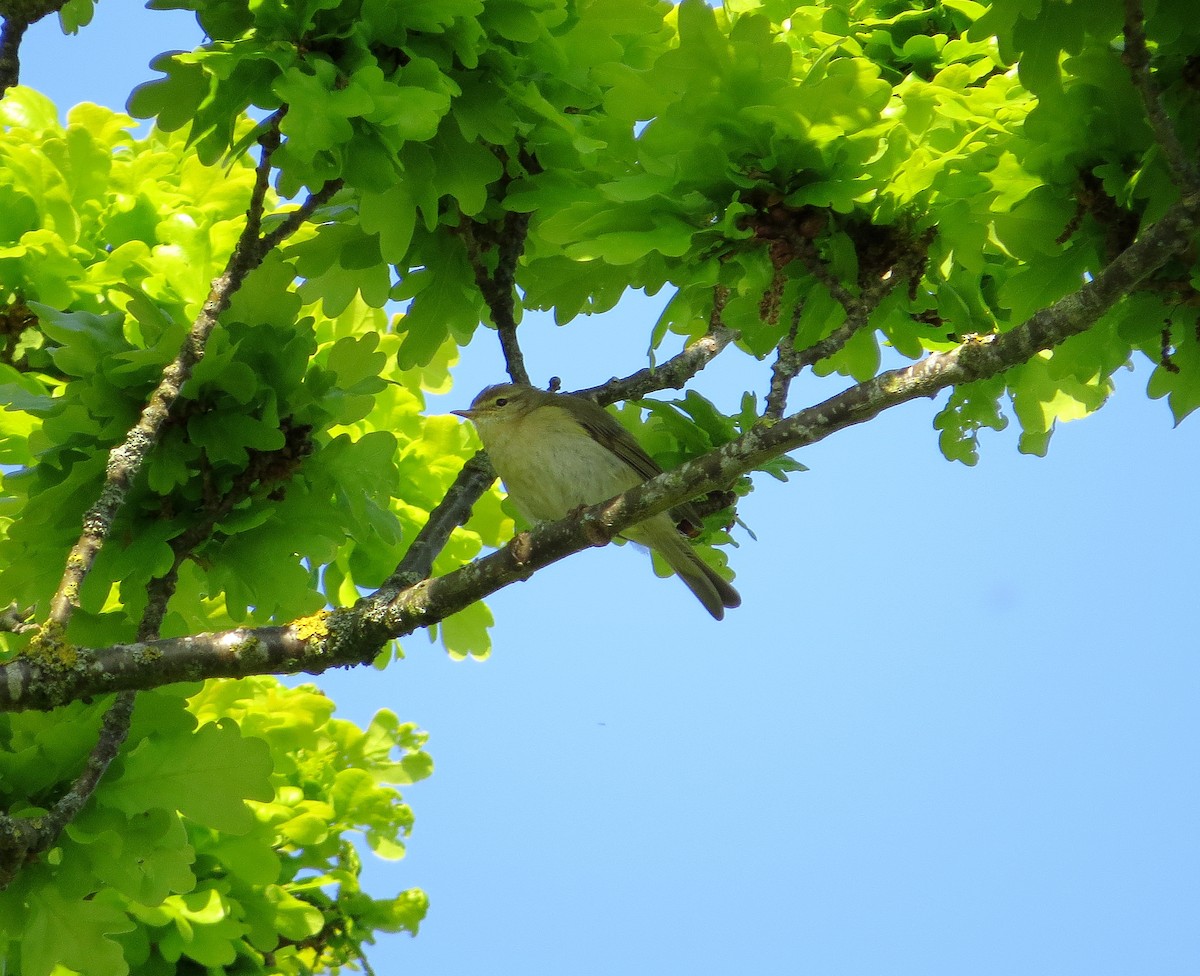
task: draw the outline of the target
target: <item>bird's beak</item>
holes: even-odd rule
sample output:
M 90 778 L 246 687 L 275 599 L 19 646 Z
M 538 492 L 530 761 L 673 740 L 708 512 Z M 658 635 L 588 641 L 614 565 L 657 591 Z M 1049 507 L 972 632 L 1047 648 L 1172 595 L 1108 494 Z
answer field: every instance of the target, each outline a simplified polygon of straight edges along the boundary
M 473 411 L 469 408 L 464 410 L 452 410 L 448 413 L 462 417 L 469 420 L 473 419 Z

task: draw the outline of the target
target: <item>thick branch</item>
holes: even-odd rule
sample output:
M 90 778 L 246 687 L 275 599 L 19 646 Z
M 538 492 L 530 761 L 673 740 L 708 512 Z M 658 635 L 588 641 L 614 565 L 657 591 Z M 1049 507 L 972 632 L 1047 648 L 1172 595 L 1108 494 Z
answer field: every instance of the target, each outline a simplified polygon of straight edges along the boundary
M 6 17 L 0 31 L 0 94 L 19 83 L 20 63 L 19 50 L 22 39 L 29 25 L 28 21 Z
M 1197 229 L 1200 197 L 1176 205 L 1092 281 L 1008 333 L 968 341 L 948 352 L 933 354 L 905 368 L 889 371 L 773 424 L 761 424 L 731 442 L 573 518 L 536 526 L 501 550 L 439 578 L 422 581 L 406 589 L 386 588 L 348 608 L 286 626 L 248 629 L 75 652 L 77 659 L 69 664 L 26 655 L 0 669 L 0 709 L 50 708 L 69 700 L 114 690 L 148 688 L 176 681 L 270 673 L 319 672 L 331 667 L 370 662 L 386 641 L 431 624 L 573 552 L 608 541 L 623 528 L 717 487 L 777 456 L 815 442 L 843 428 L 869 420 L 890 407 L 997 374 L 1090 328 L 1105 312 L 1178 251 L 1188 246 Z
M 59 11 L 65 4 L 67 0 L 5 0 L 0 6 L 0 15 L 5 19 L 0 29 L 0 96 L 11 87 L 19 84 L 20 61 L 19 50 L 22 39 L 28 27 L 48 15 Z

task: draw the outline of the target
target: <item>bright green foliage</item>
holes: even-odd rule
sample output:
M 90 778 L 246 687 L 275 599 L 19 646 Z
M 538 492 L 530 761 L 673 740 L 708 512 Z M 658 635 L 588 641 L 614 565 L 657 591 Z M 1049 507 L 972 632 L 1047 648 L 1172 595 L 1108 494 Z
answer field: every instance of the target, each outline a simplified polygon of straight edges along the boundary
M 131 118 L 88 103 L 70 110 L 65 128 L 40 94 L 16 87 L 0 105 L 0 604 L 45 609 L 107 465 L 176 354 L 244 227 L 260 136 L 279 120 L 265 229 L 278 227 L 293 204 L 336 180 L 337 193 L 242 283 L 209 342 L 82 590 L 66 640 L 98 646 L 132 639 L 153 593 L 173 589 L 161 633 L 170 636 L 294 619 L 355 600 L 387 578 L 477 442 L 453 417 L 425 417 L 425 392 L 447 390 L 458 351 L 492 315 L 478 281 L 496 271 L 515 215 L 530 215 L 516 276 L 516 314 L 545 309 L 560 323 L 613 308 L 628 288 L 663 297 L 649 345 L 705 333 L 715 313 L 739 334 L 731 354 L 772 359 L 785 338 L 796 351 L 839 338 L 810 374 L 866 381 L 890 364 L 1011 330 L 1100 271 L 1179 196 L 1122 56 L 1123 3 L 1056 0 L 727 0 L 724 6 L 633 0 L 152 0 L 151 9 L 194 9 L 208 40 L 194 51 L 162 55 L 127 107 L 157 127 L 134 139 Z M 30 865 L 0 898 L 0 953 L 14 973 L 306 972 L 350 963 L 375 931 L 414 930 L 425 908 L 419 892 L 376 902 L 360 891 L 352 832 L 381 857 L 398 856 L 412 816 L 390 787 L 429 773 L 418 732 L 383 714 L 365 732 L 333 719 L 326 699 L 261 680 L 143 693 L 130 739 L 98 793 L 52 853 Z M 933 423 L 946 457 L 975 464 L 982 431 L 1019 421 L 1022 451 L 1044 454 L 1057 424 L 1098 410 L 1135 354 L 1156 364 L 1148 389 L 1181 420 L 1200 405 L 1196 272 L 1181 259 L 1116 306 L 1096 327 L 998 377 L 953 390 Z M 31 817 L 49 806 L 76 774 L 95 736 L 101 703 L 0 719 L 0 804 Z M 669 468 L 761 423 L 762 399 L 744 393 L 734 411 L 689 392 L 675 401 L 626 405 L 618 415 Z M 1178 3 L 1146 4 L 1154 78 L 1185 147 L 1200 134 L 1200 21 Z M 491 492 L 437 559 L 435 574 L 456 568 L 507 538 L 512 524 Z M 491 617 L 478 603 L 435 628 L 450 654 L 486 654 Z M 701 556 L 721 566 L 731 518 L 727 509 L 706 519 Z M 93 0 L 70 0 L 60 15 L 66 31 L 87 26 Z M 20 653 L 30 639 L 0 632 L 0 655 Z M 792 408 L 813 390 L 807 371 L 791 388 Z M 762 469 L 781 479 L 798 465 L 778 458 Z
M 240 972 L 298 973 L 355 959 L 374 931 L 416 931 L 426 903 L 417 890 L 379 901 L 360 891 L 352 831 L 381 856 L 398 857 L 413 817 L 392 787 L 429 774 L 419 734 L 382 713 L 365 733 L 330 717 L 331 701 L 266 680 L 209 686 L 185 709 L 181 691 L 140 695 L 130 738 L 93 800 L 52 851 L 0 896 L 0 941 L 13 973 L 163 971 L 196 964 Z M 392 367 L 400 343 L 383 314 L 351 295 L 333 319 L 295 293 L 295 251 L 271 256 L 237 294 L 81 594 L 68 637 L 94 646 L 133 638 L 151 580 L 178 570 L 177 590 L 162 630 L 165 635 L 201 632 L 243 621 L 289 620 L 382 581 L 452 478 L 466 446 L 459 425 L 422 415 L 422 389 L 443 387 L 454 347 L 438 349 L 427 370 L 399 374 Z M 176 136 L 129 137 L 127 118 L 92 105 L 74 108 L 64 129 L 42 97 L 18 88 L 0 104 L 8 129 L 0 138 L 5 199 L 0 275 L 9 322 L 38 326 L 14 333 L 0 368 L 4 478 L 0 590 L 21 606 L 47 606 L 83 513 L 99 492 L 107 450 L 123 439 L 181 342 L 240 231 L 253 173 L 244 161 L 216 174 L 199 163 Z M 95 741 L 100 703 L 42 715 L 0 716 L 0 807 L 34 817 L 70 783 Z M 478 626 L 442 633 L 448 648 L 458 654 L 487 652 L 487 630 Z M 447 568 L 477 554 L 484 539 L 464 529 L 441 564 Z M 493 542 L 503 523 L 495 505 L 480 510 Z M 437 462 L 400 472 L 400 458 L 435 454 Z M 482 606 L 472 619 L 490 623 Z
M 88 974 L 185 972 L 189 966 L 220 967 L 224 973 L 305 973 L 351 963 L 374 931 L 415 931 L 427 908 L 423 893 L 413 890 L 380 901 L 358 887 L 359 858 L 349 840 L 357 834 L 381 857 L 400 858 L 413 817 L 393 786 L 425 778 L 431 769 L 422 733 L 381 711 L 365 731 L 332 716 L 334 704 L 313 687 L 287 689 L 269 677 L 145 692 L 139 697 L 128 742 L 91 801 L 47 858 L 29 866 L 0 897 L 0 938 L 13 972 L 34 976 L 70 971 Z M 75 705 L 52 715 L 30 713 L 0 718 L 0 795 L 13 814 L 33 817 L 75 771 L 94 740 L 101 707 Z
M 190 597 L 174 602 L 163 636 L 222 628 L 248 619 L 285 621 L 324 607 L 330 578 L 341 588 L 377 586 L 397 564 L 404 537 L 419 528 L 458 468 L 464 436 L 448 418 L 424 418 L 422 388 L 455 357 L 452 345 L 433 350 L 430 371 L 399 373 L 389 367 L 401 343 L 383 314 L 349 294 L 332 318 L 307 303 L 294 285 L 319 234 L 310 233 L 250 275 L 212 339 L 121 521 L 85 586 L 70 637 L 94 645 L 130 639 L 146 600 L 146 583 L 172 569 L 182 539 L 213 524 L 217 529 L 178 566 L 179 589 Z M 73 109 L 65 130 L 58 128 L 52 107 L 32 92 L 17 90 L 3 102 L 11 127 L 0 142 L 0 158 L 9 173 L 10 214 L 27 214 L 0 252 L 0 289 L 40 327 L 25 331 L 9 357 L 22 369 L 0 363 L 0 398 L 22 410 L 16 431 L 6 423 L 6 463 L 28 466 L 4 478 L 12 524 L 0 566 L 0 590 L 23 606 L 47 605 L 84 511 L 97 498 L 107 450 L 121 441 L 180 344 L 237 236 L 254 172 L 245 161 L 217 177 L 186 153 L 179 138 L 158 134 L 137 143 L 127 135 L 128 119 L 91 105 Z M 398 460 L 405 452 L 435 454 L 442 460 L 406 475 L 402 490 Z M 464 531 L 456 559 L 473 557 L 484 540 Z M 450 649 L 486 653 L 486 641 Z M 494 511 L 487 538 L 502 528 Z
M 385 4 L 200 4 L 163 0 L 162 5 L 196 7 L 212 41 L 199 51 L 162 60 L 165 77 L 135 92 L 130 109 L 172 129 L 185 124 L 202 158 L 213 159 L 241 144 L 231 121 L 239 109 L 288 107 L 279 181 L 290 190 L 340 176 L 359 195 L 361 218 L 327 225 L 303 249 L 304 294 L 335 315 L 356 289 L 369 304 L 411 299 L 399 364 L 424 365 L 448 337 L 461 344 L 485 314 L 457 227 L 514 209 L 535 215 L 518 279 L 525 307 L 552 310 L 558 322 L 611 308 L 626 288 L 674 291 L 653 336 L 700 334 L 708 320 L 714 283 L 730 289 L 723 317 L 751 355 L 768 355 L 797 313 L 801 346 L 841 325 L 845 313 L 794 252 L 799 234 L 853 292 L 870 281 L 880 257 L 929 246 L 928 269 L 907 295 L 889 296 L 872 324 L 816 370 L 865 380 L 880 367 L 880 340 L 912 358 L 973 333 L 1004 331 L 1079 286 L 1146 220 L 1159 216 L 1176 195 L 1120 55 L 1122 4 L 965 0 L 813 4 L 739 0 L 716 10 L 696 0 L 672 9 L 654 2 Z M 1111 371 L 1144 345 L 1097 350 L 1107 373 L 1051 368 L 1010 384 L 1017 418 L 1030 426 L 1022 448 L 1041 453 L 1056 420 L 1084 414 L 1102 403 Z M 1169 4 L 1148 11 L 1158 80 L 1181 125 L 1196 124 L 1187 65 L 1200 27 Z M 380 260 L 394 264 L 401 281 L 389 291 Z M 1190 385 L 1185 373 L 1155 383 Z

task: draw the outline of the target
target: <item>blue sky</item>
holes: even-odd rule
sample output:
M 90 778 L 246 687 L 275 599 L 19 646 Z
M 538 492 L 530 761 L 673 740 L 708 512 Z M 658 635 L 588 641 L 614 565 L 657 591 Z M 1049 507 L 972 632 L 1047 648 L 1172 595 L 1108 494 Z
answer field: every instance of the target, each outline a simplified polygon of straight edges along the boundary
M 1015 429 L 985 438 L 976 469 L 949 464 L 937 453 L 933 401 L 912 403 L 795 455 L 812 470 L 782 485 L 763 477 L 740 513 L 757 535 L 731 554 L 744 604 L 717 625 L 676 580 L 656 580 L 643 553 L 612 547 L 581 554 L 495 596 L 494 655 L 486 662 L 453 662 L 421 637 L 407 642 L 408 658 L 383 673 L 341 672 L 318 679 L 347 717 L 363 722 L 383 706 L 429 730 L 435 776 L 405 791 L 418 819 L 405 861 L 367 866 L 377 893 L 418 885 L 431 895 L 431 912 L 418 938 L 385 938 L 370 956 L 378 973 L 461 974 L 919 974 L 923 976 L 1193 974 L 1200 968 L 1200 779 L 1200 657 L 1196 632 L 1200 423 L 1194 417 L 1175 430 L 1165 403 L 1145 399 L 1146 367 L 1118 375 L 1118 393 L 1096 417 L 1060 427 L 1044 460 L 1017 454 Z M 86 99 L 119 108 L 158 50 L 192 45 L 198 33 L 188 16 L 105 2 L 80 37 L 63 38 L 51 22 L 30 29 L 23 51 L 23 80 L 66 106 Z M 638 368 L 662 298 L 624 303 L 614 315 L 561 328 L 531 318 L 521 331 L 535 381 L 557 374 L 572 389 Z M 482 331 L 464 354 L 455 392 L 430 408 L 463 407 L 480 387 L 503 377 L 493 335 Z M 744 389 L 766 392 L 767 364 L 717 365 L 697 387 L 730 410 Z M 793 402 L 820 400 L 839 384 L 802 377 Z

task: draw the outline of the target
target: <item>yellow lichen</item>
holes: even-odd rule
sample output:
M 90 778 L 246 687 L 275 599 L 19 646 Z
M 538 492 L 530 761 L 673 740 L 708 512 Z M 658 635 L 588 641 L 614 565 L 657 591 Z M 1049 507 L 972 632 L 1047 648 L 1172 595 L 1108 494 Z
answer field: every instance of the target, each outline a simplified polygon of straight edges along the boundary
M 300 640 L 308 642 L 317 641 L 323 641 L 329 636 L 329 611 L 322 610 L 314 614 L 298 619 L 292 623 L 291 628 L 294 633 Z
M 72 667 L 78 659 L 78 652 L 75 646 L 66 641 L 63 625 L 54 621 L 49 621 L 38 628 L 26 650 L 26 655 L 48 666 L 66 668 Z

